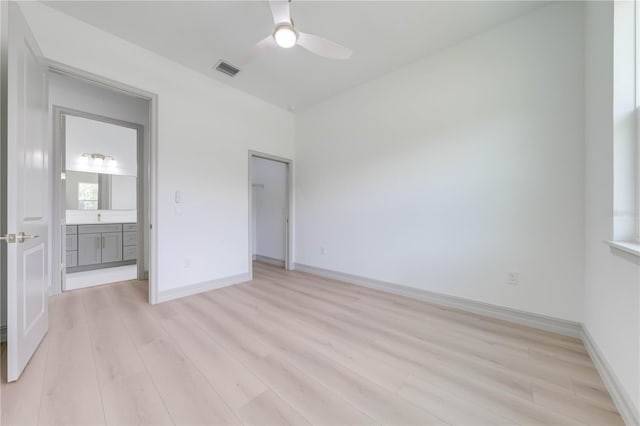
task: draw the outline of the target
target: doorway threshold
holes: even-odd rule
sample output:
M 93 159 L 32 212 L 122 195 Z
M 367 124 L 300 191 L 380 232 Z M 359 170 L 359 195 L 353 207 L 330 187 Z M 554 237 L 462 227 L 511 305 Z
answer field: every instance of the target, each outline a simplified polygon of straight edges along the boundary
M 101 285 L 106 284 L 137 279 L 137 264 L 124 266 L 72 273 L 67 274 L 66 279 L 66 286 L 65 291 L 73 290 Z

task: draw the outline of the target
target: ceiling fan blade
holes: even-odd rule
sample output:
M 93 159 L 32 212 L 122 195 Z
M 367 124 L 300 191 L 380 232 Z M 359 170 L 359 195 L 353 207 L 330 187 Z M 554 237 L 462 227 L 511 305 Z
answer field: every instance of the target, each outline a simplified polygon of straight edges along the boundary
M 269 0 L 269 3 L 274 21 L 275 25 L 285 22 L 291 23 L 290 12 L 290 6 L 288 0 Z
M 244 57 L 239 60 L 237 64 L 239 67 L 243 66 L 260 58 L 277 46 L 277 45 L 272 35 L 269 35 L 264 39 L 258 42 Z
M 317 55 L 328 58 L 337 59 L 349 59 L 353 52 L 349 49 L 343 46 L 318 36 L 306 33 L 298 32 L 297 44 Z

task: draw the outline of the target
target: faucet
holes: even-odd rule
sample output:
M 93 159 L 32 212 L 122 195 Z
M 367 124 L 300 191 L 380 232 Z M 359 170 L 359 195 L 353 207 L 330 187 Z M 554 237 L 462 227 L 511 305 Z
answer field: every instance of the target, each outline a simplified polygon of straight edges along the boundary
M 101 222 L 101 214 L 102 213 L 98 212 L 97 217 L 98 222 Z

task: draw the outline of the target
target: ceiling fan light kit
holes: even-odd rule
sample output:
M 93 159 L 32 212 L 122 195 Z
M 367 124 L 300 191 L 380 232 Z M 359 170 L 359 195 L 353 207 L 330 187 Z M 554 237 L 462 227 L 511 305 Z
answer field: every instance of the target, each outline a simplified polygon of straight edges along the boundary
M 278 46 L 285 48 L 289 48 L 293 47 L 296 43 L 298 39 L 298 35 L 294 28 L 290 25 L 285 23 L 277 26 L 273 34 L 273 36 Z
M 272 14 L 275 27 L 273 33 L 257 43 L 253 48 L 243 59 L 238 62 L 238 65 L 242 66 L 255 60 L 277 47 L 290 48 L 296 45 L 300 46 L 312 53 L 325 58 L 346 60 L 350 58 L 352 54 L 351 50 L 345 47 L 316 35 L 301 32 L 296 29 L 290 14 L 290 5 L 288 0 L 270 0 L 269 3 Z

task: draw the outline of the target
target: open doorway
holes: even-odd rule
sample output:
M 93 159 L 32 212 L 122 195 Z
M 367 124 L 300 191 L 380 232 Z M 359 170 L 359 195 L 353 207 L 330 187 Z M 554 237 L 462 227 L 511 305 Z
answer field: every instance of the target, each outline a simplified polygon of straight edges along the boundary
M 149 182 L 151 100 L 127 93 L 110 86 L 52 70 L 50 74 L 50 96 L 53 137 L 53 174 L 61 178 L 53 180 L 53 219 L 52 242 L 53 264 L 61 264 L 60 274 L 54 274 L 53 293 L 118 282 L 147 278 L 149 274 L 149 229 L 151 222 L 149 212 L 150 187 Z
M 251 262 L 262 262 L 289 270 L 290 244 L 290 211 L 291 193 L 290 176 L 291 160 L 255 152 L 249 152 L 250 204 L 250 248 Z
M 138 226 L 145 221 L 139 218 L 138 211 L 142 209 L 142 193 L 138 180 L 141 158 L 138 154 L 142 149 L 143 125 L 117 120 L 107 117 L 56 107 L 53 112 L 61 124 L 60 137 L 64 175 L 62 182 L 62 211 L 64 223 L 61 251 L 64 255 L 62 283 L 63 290 L 70 290 L 140 278 L 139 267 L 144 265 L 144 241 L 138 241 Z

